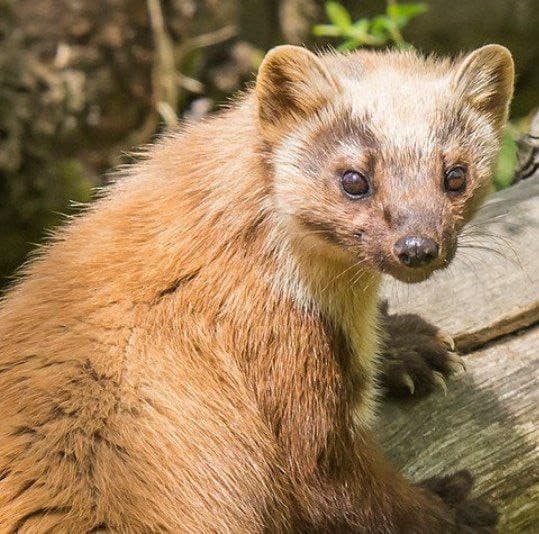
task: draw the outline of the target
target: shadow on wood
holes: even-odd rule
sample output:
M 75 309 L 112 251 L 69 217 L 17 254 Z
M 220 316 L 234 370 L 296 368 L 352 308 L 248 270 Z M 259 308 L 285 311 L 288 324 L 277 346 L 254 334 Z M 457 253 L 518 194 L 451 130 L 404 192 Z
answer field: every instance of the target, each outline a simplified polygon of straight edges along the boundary
M 539 458 L 537 450 L 539 416 L 537 383 L 539 326 L 529 331 L 477 352 L 466 358 L 468 370 L 450 380 L 447 396 L 440 392 L 418 402 L 387 403 L 383 408 L 379 420 L 379 439 L 392 460 L 414 481 L 464 468 L 470 469 L 477 478 L 475 492 L 494 501 L 502 514 L 500 532 L 532 532 L 539 524 Z

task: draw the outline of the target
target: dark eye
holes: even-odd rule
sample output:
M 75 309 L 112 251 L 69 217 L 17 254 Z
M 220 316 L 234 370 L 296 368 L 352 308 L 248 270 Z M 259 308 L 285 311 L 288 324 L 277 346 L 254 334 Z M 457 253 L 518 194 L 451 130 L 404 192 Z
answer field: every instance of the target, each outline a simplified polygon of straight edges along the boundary
M 342 176 L 341 181 L 343 190 L 351 197 L 362 197 L 367 195 L 370 191 L 370 184 L 367 178 L 362 174 L 356 171 L 348 170 Z
M 460 193 L 464 191 L 466 187 L 466 169 L 461 166 L 457 166 L 449 169 L 445 172 L 444 185 L 445 190 L 450 193 Z

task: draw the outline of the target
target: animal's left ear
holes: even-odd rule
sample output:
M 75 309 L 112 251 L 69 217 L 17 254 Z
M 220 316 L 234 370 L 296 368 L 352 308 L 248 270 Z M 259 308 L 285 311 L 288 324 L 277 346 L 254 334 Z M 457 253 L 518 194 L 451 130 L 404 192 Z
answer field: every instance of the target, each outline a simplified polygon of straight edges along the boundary
M 255 92 L 258 103 L 258 114 L 262 133 L 269 141 L 275 141 L 296 123 L 301 121 L 337 94 L 339 90 L 338 84 L 333 78 L 319 57 L 306 49 L 298 46 L 285 45 L 276 47 L 269 51 L 261 64 L 257 78 Z
M 480 48 L 467 55 L 457 67 L 454 80 L 456 89 L 461 92 L 463 98 L 474 108 L 490 116 L 496 128 L 502 128 L 507 118 L 509 104 L 513 94 L 514 76 L 514 64 L 511 54 L 507 48 L 499 45 L 491 44 Z

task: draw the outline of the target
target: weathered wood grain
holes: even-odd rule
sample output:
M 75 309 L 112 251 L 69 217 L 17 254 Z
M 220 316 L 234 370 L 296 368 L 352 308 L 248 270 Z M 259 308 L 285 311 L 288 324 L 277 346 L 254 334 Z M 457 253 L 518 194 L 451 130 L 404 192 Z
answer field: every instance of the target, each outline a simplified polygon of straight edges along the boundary
M 539 326 L 518 335 L 507 337 L 492 345 L 466 357 L 468 371 L 450 379 L 447 396 L 440 392 L 420 401 L 383 404 L 378 424 L 378 434 L 383 446 L 395 463 L 414 481 L 464 468 L 470 469 L 477 478 L 475 495 L 487 497 L 498 506 L 501 513 L 500 533 L 539 532 L 539 408 Z
M 460 350 L 471 350 L 499 336 L 539 321 L 539 176 L 527 180 L 494 195 L 467 229 L 461 240 L 462 245 L 453 263 L 447 270 L 437 273 L 427 282 L 413 286 L 402 284 L 393 280 L 386 280 L 384 290 L 392 311 L 416 312 L 441 327 L 444 331 L 453 336 Z

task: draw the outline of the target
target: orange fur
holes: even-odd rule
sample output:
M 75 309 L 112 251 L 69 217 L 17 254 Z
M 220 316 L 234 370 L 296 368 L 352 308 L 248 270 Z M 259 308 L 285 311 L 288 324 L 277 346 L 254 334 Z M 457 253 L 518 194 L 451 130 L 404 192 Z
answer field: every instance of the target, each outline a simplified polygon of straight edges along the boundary
M 368 430 L 374 390 L 378 272 L 376 265 L 353 265 L 347 252 L 302 230 L 299 220 L 284 214 L 283 202 L 295 208 L 297 201 L 286 187 L 293 185 L 275 177 L 288 146 L 271 128 L 271 141 L 259 121 L 257 95 L 250 94 L 230 110 L 160 141 L 82 216 L 65 226 L 25 269 L 21 281 L 7 293 L 0 311 L 0 532 L 78 532 L 105 529 L 127 532 L 284 532 L 288 531 L 433 532 L 449 519 L 440 503 L 408 484 L 377 452 Z M 293 121 L 278 126 L 286 129 L 311 108 L 301 105 Z M 397 62 L 400 55 L 376 56 L 379 64 Z M 420 58 L 409 59 L 412 65 L 425 65 Z M 345 220 L 347 210 L 331 212 Z

